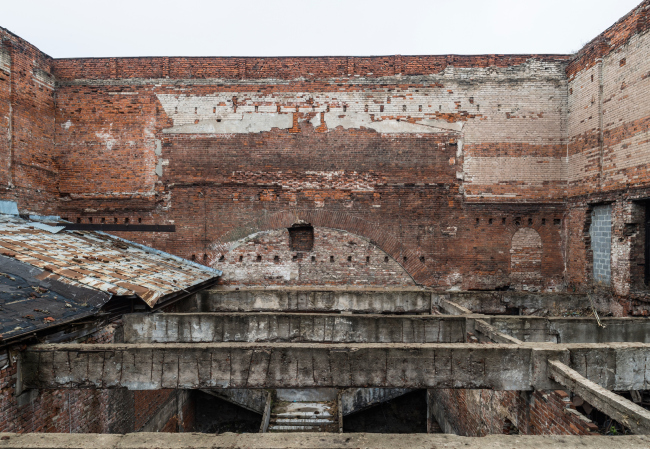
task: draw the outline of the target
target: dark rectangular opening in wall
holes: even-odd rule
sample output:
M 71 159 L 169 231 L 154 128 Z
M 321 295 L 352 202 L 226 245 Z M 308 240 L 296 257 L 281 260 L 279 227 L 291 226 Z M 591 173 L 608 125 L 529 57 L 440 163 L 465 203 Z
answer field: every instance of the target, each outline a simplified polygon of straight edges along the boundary
M 313 250 L 314 240 L 314 228 L 310 225 L 295 225 L 289 228 L 290 251 L 304 251 L 308 252 Z

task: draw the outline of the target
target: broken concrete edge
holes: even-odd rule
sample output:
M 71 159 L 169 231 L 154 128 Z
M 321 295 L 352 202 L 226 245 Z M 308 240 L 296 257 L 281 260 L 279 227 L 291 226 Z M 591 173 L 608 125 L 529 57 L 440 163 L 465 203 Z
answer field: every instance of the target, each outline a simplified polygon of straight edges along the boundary
M 266 390 L 240 389 L 225 389 L 221 390 L 217 389 L 203 389 L 202 392 L 239 406 L 255 413 L 263 414 L 268 400 Z
M 650 435 L 650 411 L 617 394 L 602 387 L 584 377 L 563 363 L 556 360 L 548 360 L 549 376 L 602 412 L 614 419 L 637 434 Z
M 522 344 L 522 341 L 508 335 L 499 331 L 494 327 L 485 321 L 481 319 L 476 319 L 474 325 L 475 331 L 480 333 L 495 343 L 508 344 Z
M 612 449 L 612 439 L 599 436 L 542 436 L 494 435 L 482 437 L 467 437 L 445 434 L 378 434 L 358 433 L 341 435 L 336 433 L 287 433 L 243 434 L 225 433 L 218 435 L 191 433 L 131 433 L 122 435 L 118 434 L 78 434 L 34 433 L 18 434 L 0 433 L 0 449 L 40 449 L 44 448 L 59 449 L 149 449 L 154 447 L 160 449 L 211 449 L 217 447 L 257 449 L 308 448 L 318 449 L 331 448 L 379 448 L 383 449 L 444 447 L 448 449 L 503 449 L 517 447 L 532 447 L 540 449 L 567 448 Z M 642 435 L 616 436 L 616 445 L 630 449 L 647 449 L 650 445 L 650 437 Z
M 453 302 L 446 299 L 442 299 L 439 303 L 439 308 L 445 313 L 449 315 L 470 315 L 474 313 L 470 310 Z
M 272 405 L 273 399 L 273 394 L 269 391 L 265 391 L 265 403 L 259 433 L 267 433 L 270 422 Z

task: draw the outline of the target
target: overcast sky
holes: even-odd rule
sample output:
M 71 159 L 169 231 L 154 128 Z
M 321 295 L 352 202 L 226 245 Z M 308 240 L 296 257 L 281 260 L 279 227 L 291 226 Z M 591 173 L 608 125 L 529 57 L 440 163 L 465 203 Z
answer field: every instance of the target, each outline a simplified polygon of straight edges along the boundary
M 641 0 L 214 0 L 18 0 L 0 0 L 0 25 L 27 40 L 52 57 L 159 56 L 269 56 L 435 54 L 537 53 L 573 53 L 639 4 Z

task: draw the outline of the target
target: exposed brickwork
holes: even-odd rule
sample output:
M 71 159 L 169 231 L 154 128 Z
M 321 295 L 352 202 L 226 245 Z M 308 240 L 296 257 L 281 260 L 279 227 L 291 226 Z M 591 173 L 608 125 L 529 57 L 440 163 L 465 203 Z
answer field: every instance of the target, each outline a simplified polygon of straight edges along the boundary
M 147 421 L 168 399 L 174 390 L 149 391 L 105 390 L 82 389 L 78 390 L 46 390 L 24 393 L 20 396 L 15 396 L 16 376 L 16 364 L 14 363 L 0 372 L 0 432 L 110 433 L 123 433 L 136 431 L 142 427 Z M 113 343 L 116 335 L 116 325 L 110 325 L 85 339 L 84 343 Z M 193 425 L 193 404 L 185 404 L 183 425 L 186 430 L 191 430 Z M 170 428 L 172 432 L 178 431 L 178 424 L 167 424 L 165 428 Z M 174 423 L 178 422 L 177 418 L 171 418 Z
M 135 412 L 134 429 L 138 430 L 142 428 L 161 406 L 167 402 L 172 394 L 175 394 L 175 391 L 170 389 L 163 389 L 165 390 L 134 391 L 134 408 Z
M 133 392 L 116 390 L 46 390 L 38 392 L 34 398 L 29 398 L 30 393 L 25 393 L 21 398 L 15 397 L 16 363 L 0 372 L 0 432 L 31 432 L 122 433 L 133 431 Z M 86 339 L 86 343 L 111 343 L 114 337 L 114 326 L 109 326 Z
M 584 48 L 566 69 L 569 80 L 568 114 L 569 160 L 568 189 L 569 224 L 567 272 L 569 285 L 588 287 L 594 279 L 592 238 L 587 231 L 591 223 L 591 210 L 600 204 L 612 204 L 611 272 L 613 292 L 620 296 L 632 295 L 632 302 L 648 299 L 642 272 L 646 262 L 642 247 L 645 236 L 639 204 L 650 197 L 650 163 L 650 137 L 648 133 L 650 90 L 650 67 L 647 56 L 650 49 L 650 37 L 648 33 L 650 2 L 645 1 Z
M 23 208 L 45 212 L 54 211 L 57 203 L 53 201 L 57 192 L 58 172 L 54 142 L 55 81 L 51 71 L 52 59 L 28 43 L 0 27 L 0 195 L 5 198 L 18 200 Z
M 579 413 L 571 403 L 567 394 L 563 391 L 538 391 L 530 393 L 510 391 L 474 390 L 442 390 L 429 390 L 430 406 L 443 408 L 447 421 L 460 436 L 482 436 L 512 432 L 511 425 L 515 427 L 520 434 L 535 435 L 597 435 L 598 426 Z
M 512 279 L 516 282 L 518 287 L 522 287 L 526 289 L 536 289 L 543 284 L 541 268 L 543 251 L 542 241 L 539 233 L 532 228 L 521 228 L 515 234 L 512 239 L 511 256 L 511 273 Z
M 339 285 L 343 283 L 356 286 L 414 285 L 413 281 L 405 270 L 390 256 L 366 240 L 360 238 L 356 235 L 325 228 L 315 228 L 312 251 L 299 252 L 291 249 L 289 243 L 289 230 L 283 229 L 263 232 L 236 242 L 237 247 L 224 254 L 224 259 L 215 263 L 215 267 L 225 272 L 221 283 L 240 285 Z

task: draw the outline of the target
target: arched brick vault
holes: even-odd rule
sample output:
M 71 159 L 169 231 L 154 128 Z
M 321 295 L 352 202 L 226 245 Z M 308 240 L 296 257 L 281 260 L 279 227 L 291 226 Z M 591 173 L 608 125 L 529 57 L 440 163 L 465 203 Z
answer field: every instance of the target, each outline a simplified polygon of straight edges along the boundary
M 552 271 L 552 267 L 556 266 L 553 259 L 555 257 L 564 257 L 561 250 L 562 244 L 561 234 L 558 238 L 558 233 L 561 233 L 562 229 L 557 227 L 550 219 L 546 225 L 542 225 L 539 220 L 535 220 L 533 225 L 528 224 L 523 220 L 519 226 L 513 222 L 508 224 L 505 229 L 509 234 L 510 248 L 512 248 L 512 242 L 517 232 L 523 229 L 530 228 L 537 232 L 541 239 L 542 247 L 542 261 L 541 272 L 544 277 L 548 277 L 559 274 Z M 509 257 L 508 266 L 508 270 L 510 270 L 512 263 L 510 250 L 508 253 Z
M 265 215 L 232 230 L 222 236 L 210 246 L 210 263 L 212 263 L 222 255 L 230 251 L 233 243 L 245 237 L 259 232 L 282 228 L 288 228 L 297 223 L 304 222 L 316 227 L 328 228 L 345 231 L 365 238 L 395 260 L 411 277 L 415 283 L 428 286 L 436 285 L 438 281 L 432 272 L 420 261 L 417 253 L 404 245 L 394 236 L 383 231 L 380 225 L 365 220 L 344 212 L 321 210 L 306 209 L 302 210 L 287 210 Z

